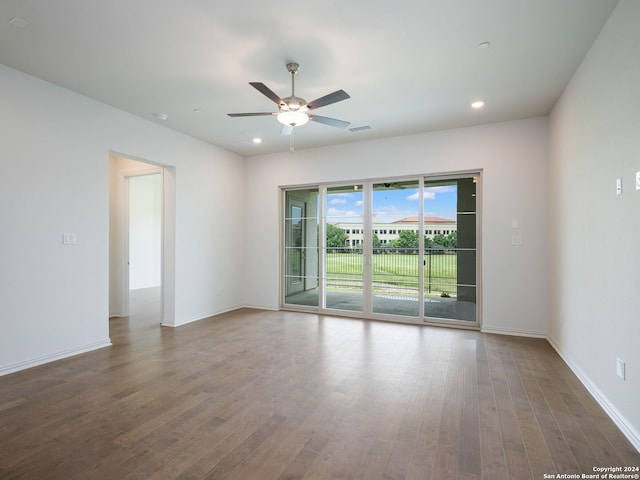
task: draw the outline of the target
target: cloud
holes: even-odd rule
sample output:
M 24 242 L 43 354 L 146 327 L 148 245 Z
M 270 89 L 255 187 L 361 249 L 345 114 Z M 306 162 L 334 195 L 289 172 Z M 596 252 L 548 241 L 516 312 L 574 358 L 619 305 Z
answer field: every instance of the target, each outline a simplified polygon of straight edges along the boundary
M 346 204 L 347 202 L 346 198 L 334 198 L 328 203 L 332 205 L 342 204 Z
M 426 188 L 424 190 L 424 200 L 435 200 L 436 196 L 436 192 L 430 191 Z M 419 199 L 418 194 L 419 196 L 419 191 L 417 191 L 413 194 L 408 196 L 406 200 L 413 201 L 418 201 Z
M 345 210 L 334 208 L 329 208 L 327 211 L 327 216 L 352 216 L 357 215 L 357 213 L 353 211 Z
M 361 206 L 363 205 L 363 201 L 362 200 L 358 200 L 357 202 L 356 200 L 355 206 Z
M 354 211 L 350 210 L 344 210 L 333 208 L 328 208 L 326 214 L 327 218 L 330 218 L 337 221 L 346 217 L 356 217 L 360 218 L 361 212 Z
M 425 201 L 435 200 L 438 193 L 443 193 L 456 192 L 458 187 L 451 185 L 444 185 L 446 186 L 426 187 L 423 190 L 423 197 Z M 418 191 L 408 196 L 406 200 L 413 201 L 418 201 L 418 195 L 419 191 Z
M 383 206 L 376 209 L 373 213 L 377 215 L 394 215 L 400 213 L 401 213 L 397 205 L 393 204 L 389 204 L 391 205 L 383 205 Z
M 443 186 L 425 187 L 425 191 L 431 191 L 437 193 L 457 192 L 457 187 L 454 185 L 447 185 Z

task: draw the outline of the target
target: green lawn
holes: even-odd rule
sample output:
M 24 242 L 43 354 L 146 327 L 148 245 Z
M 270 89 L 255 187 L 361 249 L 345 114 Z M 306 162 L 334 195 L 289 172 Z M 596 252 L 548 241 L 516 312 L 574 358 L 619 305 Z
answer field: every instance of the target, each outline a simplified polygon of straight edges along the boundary
M 399 254 L 378 254 L 373 256 L 373 280 L 375 289 L 384 290 L 384 285 L 414 289 L 418 288 L 418 267 L 420 260 L 419 255 Z M 425 292 L 445 292 L 455 295 L 456 289 L 457 256 L 452 254 L 425 255 Z M 326 258 L 326 271 L 328 280 L 344 280 L 346 285 L 351 281 L 361 281 L 363 272 L 362 259 L 362 253 L 327 253 Z

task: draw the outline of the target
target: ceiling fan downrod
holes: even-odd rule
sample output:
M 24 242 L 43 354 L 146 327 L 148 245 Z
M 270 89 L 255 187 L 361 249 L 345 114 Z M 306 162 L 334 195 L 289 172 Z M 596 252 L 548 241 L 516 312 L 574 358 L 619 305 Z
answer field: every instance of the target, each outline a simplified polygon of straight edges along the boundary
M 291 63 L 287 63 L 287 69 L 291 75 L 291 90 L 292 92 L 291 97 L 295 98 L 295 76 L 299 69 L 299 64 L 294 62 L 289 62 Z

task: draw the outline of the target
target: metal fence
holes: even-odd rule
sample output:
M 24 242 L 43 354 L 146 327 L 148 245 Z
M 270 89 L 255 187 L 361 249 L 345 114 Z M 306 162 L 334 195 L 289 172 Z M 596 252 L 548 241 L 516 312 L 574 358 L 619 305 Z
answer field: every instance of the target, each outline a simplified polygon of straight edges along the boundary
M 419 287 L 419 263 L 421 259 L 418 249 L 408 248 L 383 248 L 374 248 L 372 261 L 373 281 L 373 287 L 375 292 L 417 294 Z M 430 248 L 425 250 L 422 260 L 424 264 L 424 294 L 439 294 L 445 296 L 455 296 L 457 292 L 457 249 Z M 327 248 L 325 269 L 328 287 L 336 289 L 362 289 L 363 261 L 362 249 L 340 248 Z

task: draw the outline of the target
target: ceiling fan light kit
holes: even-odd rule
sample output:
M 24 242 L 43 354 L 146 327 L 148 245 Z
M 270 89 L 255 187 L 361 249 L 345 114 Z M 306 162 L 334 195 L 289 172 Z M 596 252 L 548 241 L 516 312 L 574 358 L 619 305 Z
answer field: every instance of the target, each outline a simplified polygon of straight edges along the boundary
M 277 115 L 278 121 L 284 125 L 295 127 L 303 125 L 309 121 L 309 117 L 304 113 L 300 111 L 284 111 Z
M 256 116 L 277 116 L 277 120 L 284 125 L 291 128 L 285 130 L 286 134 L 292 134 L 294 127 L 302 126 L 310 120 L 323 124 L 339 128 L 347 128 L 350 124 L 350 122 L 322 116 L 315 115 L 308 113 L 311 110 L 332 104 L 350 98 L 350 96 L 343 90 L 339 90 L 319 98 L 309 103 L 304 99 L 295 95 L 295 76 L 299 69 L 299 64 L 291 62 L 286 65 L 287 69 L 291 76 L 291 95 L 287 97 L 281 98 L 263 83 L 259 82 L 250 82 L 251 87 L 252 86 L 268 98 L 278 105 L 278 112 L 229 113 L 228 116 L 233 117 Z

